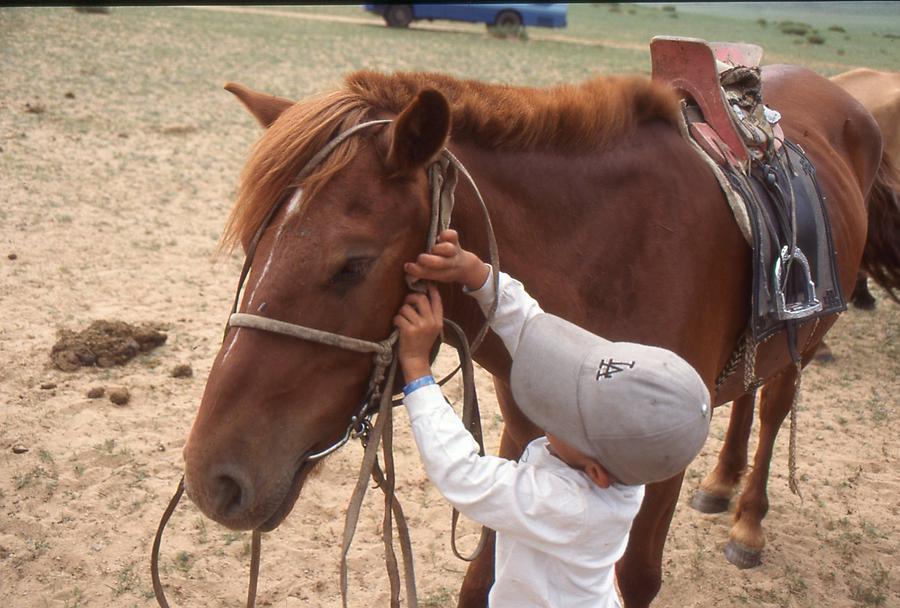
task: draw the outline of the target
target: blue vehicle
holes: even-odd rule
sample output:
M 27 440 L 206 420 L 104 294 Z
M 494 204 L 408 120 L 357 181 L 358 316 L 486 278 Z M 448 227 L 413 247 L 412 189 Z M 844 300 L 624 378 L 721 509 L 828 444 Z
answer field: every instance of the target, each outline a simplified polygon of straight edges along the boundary
M 388 26 L 395 27 L 407 27 L 412 21 L 424 19 L 430 20 L 439 19 L 472 22 L 483 22 L 489 26 L 510 27 L 532 26 L 556 28 L 564 28 L 567 24 L 567 3 L 497 4 L 464 3 L 454 4 L 440 4 L 422 3 L 420 4 L 365 4 L 364 8 L 368 11 L 383 16 Z

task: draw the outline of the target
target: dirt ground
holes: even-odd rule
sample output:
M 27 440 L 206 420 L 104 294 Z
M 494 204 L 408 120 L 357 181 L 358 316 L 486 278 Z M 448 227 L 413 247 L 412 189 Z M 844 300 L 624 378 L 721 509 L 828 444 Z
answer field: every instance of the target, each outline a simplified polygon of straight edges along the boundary
M 264 31 L 266 46 L 248 34 L 257 25 L 240 25 L 207 11 L 113 10 L 110 15 L 85 15 L 66 9 L 2 9 L 0 15 L 0 299 L 4 313 L 0 322 L 0 608 L 154 607 L 149 576 L 149 551 L 156 523 L 181 473 L 181 451 L 217 349 L 241 259 L 214 254 L 244 157 L 258 133 L 254 123 L 220 86 L 229 78 L 288 97 L 313 93 L 360 65 L 351 47 L 337 53 L 319 21 Z M 711 438 L 687 474 L 664 556 L 664 580 L 657 606 L 857 607 L 900 606 L 900 498 L 898 416 L 900 385 L 900 308 L 877 289 L 875 312 L 847 311 L 829 336 L 836 362 L 811 366 L 804 375 L 798 439 L 802 501 L 787 488 L 787 432 L 778 437 L 770 486 L 771 509 L 765 521 L 768 542 L 761 567 L 739 572 L 722 557 L 732 515 L 704 516 L 688 508 L 689 497 L 714 462 L 728 417 L 728 406 L 716 410 Z M 354 443 L 330 458 L 307 484 L 292 514 L 278 530 L 264 536 L 259 605 L 283 607 L 339 606 L 338 559 L 344 512 L 362 452 Z M 249 534 L 231 532 L 207 520 L 187 501 L 177 511 L 163 545 L 163 577 L 173 606 L 237 606 L 243 601 L 249 558 Z M 450 510 L 423 475 L 402 411 L 396 425 L 398 491 L 412 526 L 420 601 L 423 607 L 452 606 L 465 568 L 449 550 Z M 60 371 L 49 356 L 59 329 L 79 331 L 101 318 L 164 328 L 166 343 L 119 366 Z M 380 542 L 381 501 L 370 491 L 350 557 L 351 606 L 386 606 L 387 588 Z M 502 424 L 488 377 L 478 373 L 488 449 L 495 453 Z M 371 67 L 401 68 L 388 50 L 370 54 Z M 131 400 L 119 406 L 108 399 L 116 389 L 127 389 Z M 277 49 L 314 44 L 287 61 Z M 475 526 L 467 526 L 461 545 L 472 546 Z M 376 43 L 360 38 L 357 53 Z M 452 358 L 444 352 L 439 366 L 448 368 Z M 104 395 L 87 397 L 100 386 Z

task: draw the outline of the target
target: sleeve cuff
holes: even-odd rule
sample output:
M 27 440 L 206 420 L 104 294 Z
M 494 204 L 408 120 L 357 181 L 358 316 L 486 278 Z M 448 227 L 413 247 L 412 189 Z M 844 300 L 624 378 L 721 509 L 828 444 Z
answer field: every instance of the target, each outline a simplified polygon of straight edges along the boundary
M 485 264 L 489 270 L 488 274 L 483 284 L 477 289 L 473 290 L 463 286 L 463 292 L 468 295 L 474 298 L 482 307 L 486 306 L 490 306 L 493 302 L 495 292 L 493 287 L 493 269 L 489 264 Z
M 448 407 L 439 386 L 435 382 L 421 387 L 407 395 L 404 396 L 404 404 L 406 405 L 411 421 L 431 411 L 437 411 L 442 407 Z
M 435 381 L 432 375 L 425 375 L 410 382 L 403 387 L 404 396 L 408 396 L 415 391 L 426 386 L 435 384 Z

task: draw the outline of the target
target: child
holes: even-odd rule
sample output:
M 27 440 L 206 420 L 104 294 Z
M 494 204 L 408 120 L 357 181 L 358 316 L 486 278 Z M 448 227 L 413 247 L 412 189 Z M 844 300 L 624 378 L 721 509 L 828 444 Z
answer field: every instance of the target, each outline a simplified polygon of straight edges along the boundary
M 406 382 L 404 395 L 415 439 L 427 473 L 442 495 L 464 515 L 496 531 L 495 578 L 488 603 L 494 608 L 610 608 L 620 606 L 614 587 L 614 565 L 626 549 L 629 531 L 644 494 L 644 484 L 668 478 L 682 471 L 700 450 L 707 436 L 711 409 L 708 391 L 695 370 L 678 356 L 664 349 L 628 343 L 612 343 L 543 311 L 516 280 L 500 272 L 498 308 L 491 326 L 513 356 L 510 384 L 517 406 L 547 434 L 529 443 L 518 462 L 478 454 L 478 447 L 432 380 L 428 352 L 442 328 L 442 304 L 436 289 L 429 284 L 428 295 L 411 293 L 393 321 L 400 332 L 398 356 Z M 417 279 L 457 282 L 487 311 L 494 297 L 490 266 L 460 247 L 455 230 L 443 231 L 431 252 L 404 266 L 407 273 Z

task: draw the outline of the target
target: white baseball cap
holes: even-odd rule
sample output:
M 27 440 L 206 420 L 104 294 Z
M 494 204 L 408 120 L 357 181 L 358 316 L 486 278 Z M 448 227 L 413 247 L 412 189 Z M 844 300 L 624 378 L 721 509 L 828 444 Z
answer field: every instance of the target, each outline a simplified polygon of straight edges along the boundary
M 707 438 L 712 408 L 708 390 L 696 370 L 682 358 L 667 349 L 625 342 L 611 342 L 554 315 L 541 314 L 525 323 L 513 361 L 510 380 L 513 397 L 523 412 L 534 424 L 599 462 L 619 482 L 629 485 L 644 484 L 667 479 L 683 471 L 699 452 Z

